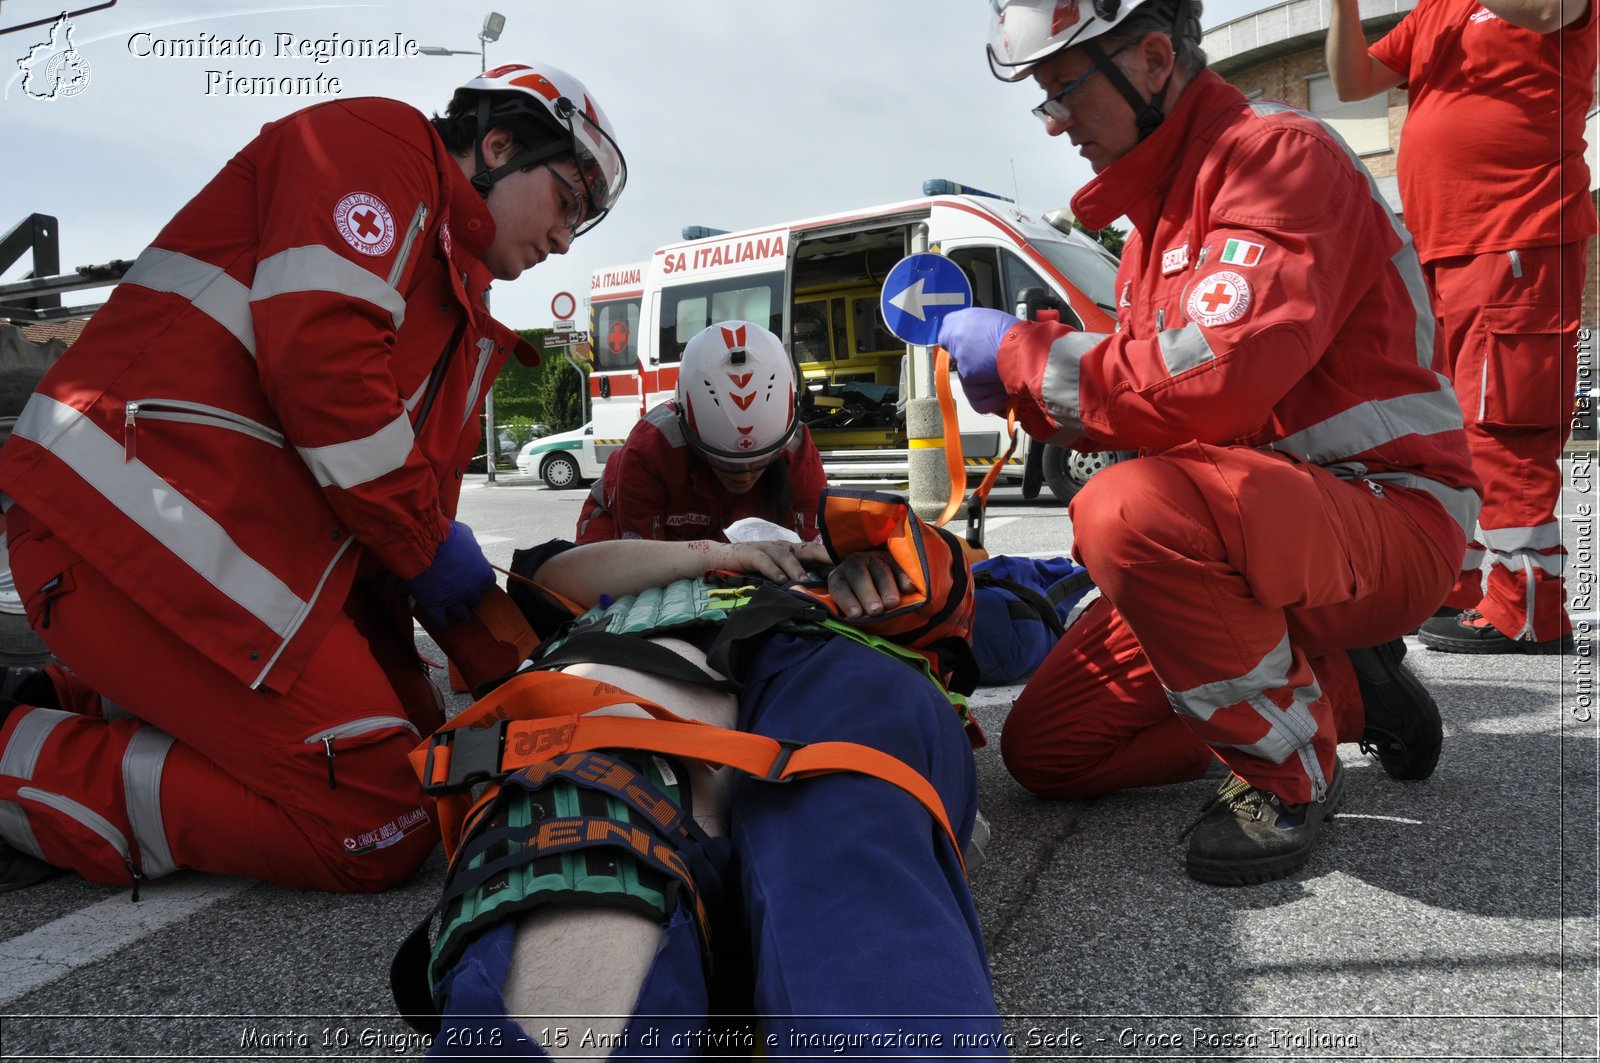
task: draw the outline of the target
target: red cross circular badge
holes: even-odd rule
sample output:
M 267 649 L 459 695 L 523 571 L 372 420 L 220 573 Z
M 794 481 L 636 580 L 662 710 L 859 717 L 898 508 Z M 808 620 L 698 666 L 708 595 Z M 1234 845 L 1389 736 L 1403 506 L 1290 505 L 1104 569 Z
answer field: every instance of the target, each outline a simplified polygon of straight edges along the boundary
M 1251 289 L 1246 278 L 1234 271 L 1218 271 L 1199 280 L 1190 291 L 1186 310 L 1190 320 L 1212 327 L 1236 321 L 1247 312 L 1251 301 Z
M 340 200 L 334 209 L 334 221 L 340 233 L 350 245 L 363 254 L 377 256 L 387 253 L 395 241 L 395 226 L 393 217 L 384 202 L 372 195 L 358 192 L 347 195 Z

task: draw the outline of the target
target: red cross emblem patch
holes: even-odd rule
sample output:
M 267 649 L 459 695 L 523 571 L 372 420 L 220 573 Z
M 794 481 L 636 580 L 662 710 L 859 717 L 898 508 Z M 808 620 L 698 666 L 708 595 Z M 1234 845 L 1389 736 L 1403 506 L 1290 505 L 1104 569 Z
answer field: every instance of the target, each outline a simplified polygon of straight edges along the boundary
M 392 214 L 382 200 L 369 194 L 357 192 L 344 196 L 334 208 L 334 220 L 339 232 L 350 245 L 363 254 L 377 256 L 387 253 L 393 245 L 395 237 L 395 226 Z
M 1190 292 L 1187 303 L 1187 313 L 1190 320 L 1212 327 L 1236 321 L 1248 311 L 1251 300 L 1251 289 L 1245 277 L 1235 271 L 1217 271 L 1197 281 Z

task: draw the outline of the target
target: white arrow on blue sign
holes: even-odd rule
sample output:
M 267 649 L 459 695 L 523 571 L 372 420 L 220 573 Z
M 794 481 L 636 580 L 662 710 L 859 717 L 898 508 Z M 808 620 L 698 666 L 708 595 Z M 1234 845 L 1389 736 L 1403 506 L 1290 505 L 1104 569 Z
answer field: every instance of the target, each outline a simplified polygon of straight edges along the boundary
M 971 286 L 964 272 L 945 256 L 932 253 L 921 253 L 906 256 L 889 271 L 884 283 L 881 296 L 881 310 L 886 324 L 891 333 L 904 342 L 925 346 L 936 344 L 941 320 L 948 314 L 972 305 Z

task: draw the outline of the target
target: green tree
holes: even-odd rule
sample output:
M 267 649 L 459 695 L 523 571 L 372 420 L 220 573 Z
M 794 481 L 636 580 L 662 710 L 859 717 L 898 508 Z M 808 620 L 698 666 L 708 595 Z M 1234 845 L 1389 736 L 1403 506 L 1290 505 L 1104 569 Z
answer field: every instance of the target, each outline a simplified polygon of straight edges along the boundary
M 543 426 L 553 433 L 580 427 L 583 416 L 582 397 L 588 387 L 587 376 L 580 376 L 558 348 L 545 351 L 544 344 L 547 329 L 525 329 L 518 332 L 544 353 L 538 367 L 524 366 L 514 358 L 508 359 L 497 379 L 493 388 L 496 433 L 509 432 L 517 448 L 533 437 L 535 424 Z M 470 471 L 484 471 L 481 454 Z
M 1073 227 L 1099 242 L 1103 247 L 1116 257 L 1120 258 L 1126 237 L 1126 231 L 1112 225 L 1097 231 L 1087 229 L 1082 223 L 1075 218 L 1072 223 Z

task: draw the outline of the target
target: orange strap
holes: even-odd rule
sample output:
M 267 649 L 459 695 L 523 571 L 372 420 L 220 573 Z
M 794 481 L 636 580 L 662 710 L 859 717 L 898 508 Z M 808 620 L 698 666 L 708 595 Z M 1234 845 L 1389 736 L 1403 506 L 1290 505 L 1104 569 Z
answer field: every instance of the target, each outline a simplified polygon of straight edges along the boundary
M 950 356 L 945 348 L 937 345 L 934 349 L 934 380 L 944 434 L 946 459 L 950 483 L 950 494 L 944 511 L 932 524 L 942 528 L 961 508 L 966 488 L 966 471 L 957 412 L 950 383 Z M 988 497 L 1002 470 L 1016 450 L 1018 439 L 1014 412 L 1008 406 L 1006 414 L 1010 446 L 993 463 L 974 493 L 978 509 L 986 506 Z
M 926 778 L 896 757 L 857 743 L 827 742 L 797 745 L 682 718 L 661 706 L 608 683 L 559 672 L 524 671 L 450 721 L 408 756 L 425 789 L 436 796 L 440 829 L 451 860 L 473 805 L 470 793 L 442 791 L 452 780 L 453 733 L 465 727 L 476 731 L 499 728 L 495 763 L 487 766 L 490 778 L 536 764 L 568 752 L 621 748 L 681 756 L 738 769 L 762 780 L 779 783 L 836 771 L 858 772 L 891 783 L 915 798 L 939 824 L 960 860 L 961 850 L 937 792 Z M 654 718 L 584 715 L 595 709 L 618 704 L 637 705 Z
M 950 355 L 943 346 L 935 346 L 933 371 L 936 396 L 938 400 L 944 435 L 946 460 L 950 489 L 950 493 L 945 509 L 933 523 L 937 527 L 943 527 L 960 509 L 965 495 L 966 474 L 957 413 L 950 383 Z

